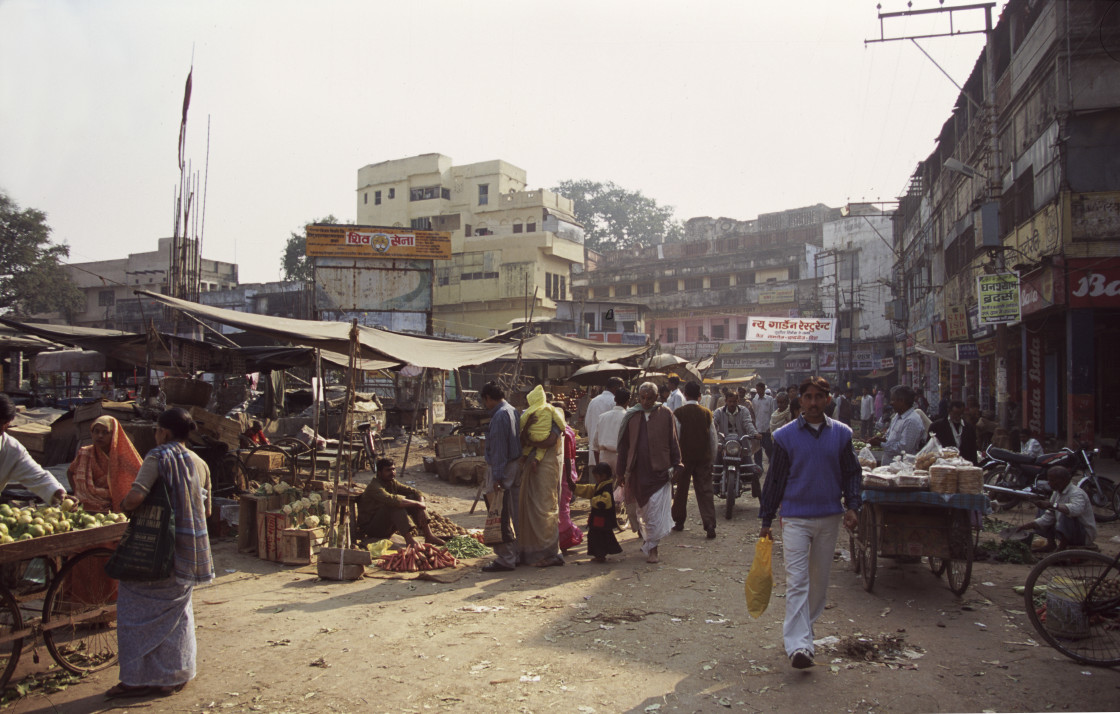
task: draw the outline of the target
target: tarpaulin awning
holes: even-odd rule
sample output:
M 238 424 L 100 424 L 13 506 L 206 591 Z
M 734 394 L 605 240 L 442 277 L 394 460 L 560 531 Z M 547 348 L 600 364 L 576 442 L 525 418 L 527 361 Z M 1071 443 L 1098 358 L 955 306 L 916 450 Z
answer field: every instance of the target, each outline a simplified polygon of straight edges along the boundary
M 409 335 L 358 325 L 358 338 L 364 359 L 393 361 L 396 365 L 411 364 L 424 368 L 451 370 L 482 364 L 514 354 L 516 347 L 508 344 L 492 344 L 456 342 L 429 337 Z M 303 320 L 246 313 L 204 305 L 148 291 L 135 291 L 137 295 L 142 295 L 201 319 L 271 336 L 295 344 L 328 350 L 345 355 L 349 353 L 351 323 L 342 322 Z
M 606 343 L 554 334 L 542 334 L 526 339 L 523 344 L 521 356 L 523 360 L 567 361 L 590 363 L 604 361 L 614 362 L 639 356 L 649 350 L 649 345 L 626 345 Z M 516 358 L 516 344 L 513 344 L 511 353 L 507 358 Z
M 869 373 L 864 375 L 860 375 L 860 378 L 869 379 L 876 379 L 888 377 L 894 374 L 896 368 L 891 368 L 889 369 L 876 369 Z
M 32 372 L 100 372 L 106 370 L 106 358 L 101 352 L 89 350 L 70 349 L 72 350 L 48 351 L 40 352 L 32 358 Z

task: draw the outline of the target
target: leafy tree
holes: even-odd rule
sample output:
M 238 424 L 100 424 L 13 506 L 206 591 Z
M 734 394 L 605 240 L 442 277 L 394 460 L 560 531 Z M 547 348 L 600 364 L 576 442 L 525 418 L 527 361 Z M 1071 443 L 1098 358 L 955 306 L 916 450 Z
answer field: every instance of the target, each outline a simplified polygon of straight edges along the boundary
M 69 247 L 64 244 L 50 244 L 50 229 L 46 222 L 46 213 L 35 209 L 22 209 L 8 196 L 0 191 L 0 313 L 7 312 L 17 316 L 27 316 L 37 313 L 58 311 L 69 318 L 84 305 L 84 297 L 61 264 L 61 259 L 69 255 Z
M 682 224 L 673 218 L 674 207 L 660 205 L 653 199 L 645 196 L 639 191 L 629 191 L 611 182 L 603 183 L 586 180 L 566 180 L 550 190 L 573 200 L 575 216 L 587 228 L 586 245 L 595 250 L 620 249 L 682 240 L 684 233 Z
M 300 233 L 292 232 L 286 244 L 282 259 L 282 269 L 285 280 L 308 282 L 312 280 L 312 266 L 306 255 L 306 233 L 304 228 Z M 336 224 L 340 221 L 332 214 L 317 220 L 309 221 L 308 224 L 313 223 Z

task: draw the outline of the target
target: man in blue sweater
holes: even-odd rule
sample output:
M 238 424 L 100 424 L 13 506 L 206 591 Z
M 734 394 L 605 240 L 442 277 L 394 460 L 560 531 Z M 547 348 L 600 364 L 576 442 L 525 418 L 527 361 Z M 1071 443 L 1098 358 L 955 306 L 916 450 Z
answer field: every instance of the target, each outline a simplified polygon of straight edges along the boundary
M 852 447 L 852 432 L 849 426 L 825 416 L 825 409 L 831 401 L 829 382 L 821 377 L 810 377 L 800 385 L 801 415 L 773 433 L 774 449 L 760 504 L 761 537 L 771 537 L 771 524 L 780 507 L 786 572 L 786 611 L 783 633 L 786 652 L 793 667 L 803 669 L 813 666 L 813 624 L 825 609 L 830 569 L 841 522 L 850 530 L 857 526 L 862 471 Z

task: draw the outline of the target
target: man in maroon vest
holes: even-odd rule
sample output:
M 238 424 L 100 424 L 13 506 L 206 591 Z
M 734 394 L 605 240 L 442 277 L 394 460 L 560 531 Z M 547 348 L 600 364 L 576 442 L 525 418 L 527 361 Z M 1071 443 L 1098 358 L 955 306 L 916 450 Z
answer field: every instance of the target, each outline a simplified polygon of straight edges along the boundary
M 676 425 L 672 411 L 657 401 L 658 389 L 653 382 L 640 384 L 637 404 L 628 411 L 620 428 L 617 461 L 617 473 L 621 476 L 627 502 L 636 501 L 643 540 L 642 550 L 647 556 L 647 563 L 659 562 L 658 544 L 671 530 L 673 522 L 671 515 L 671 478 L 682 469 Z
M 700 384 L 690 381 L 682 389 L 686 400 L 674 413 L 678 428 L 683 469 L 676 479 L 677 488 L 672 505 L 671 514 L 675 524 L 673 530 L 682 531 L 687 517 L 687 506 L 690 477 L 692 481 L 703 526 L 709 539 L 715 538 L 715 513 L 713 491 L 712 468 L 717 441 L 712 412 L 699 404 Z

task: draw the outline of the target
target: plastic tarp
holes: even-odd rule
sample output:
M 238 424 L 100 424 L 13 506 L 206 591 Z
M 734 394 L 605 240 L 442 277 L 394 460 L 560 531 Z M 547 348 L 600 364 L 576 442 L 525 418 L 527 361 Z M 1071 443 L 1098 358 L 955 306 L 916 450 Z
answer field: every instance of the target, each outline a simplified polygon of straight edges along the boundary
M 363 359 L 390 361 L 395 365 L 411 364 L 424 368 L 450 370 L 487 363 L 500 358 L 515 355 L 516 345 L 455 342 L 428 337 L 408 335 L 357 325 Z M 344 355 L 349 354 L 351 324 L 344 322 L 318 321 L 250 314 L 200 304 L 147 291 L 136 291 L 137 295 L 146 296 L 201 319 L 271 336 L 295 344 L 332 351 Z M 370 370 L 378 367 L 363 367 Z
M 552 334 L 544 334 L 525 339 L 520 357 L 524 360 L 565 361 L 590 363 L 605 361 L 615 362 L 642 355 L 650 349 L 648 345 L 628 345 L 612 344 Z M 509 358 L 516 358 L 516 344 L 506 346 L 512 348 Z
M 34 356 L 32 363 L 32 372 L 100 372 L 106 370 L 106 358 L 102 353 L 90 350 L 64 350 L 51 352 L 41 352 Z

